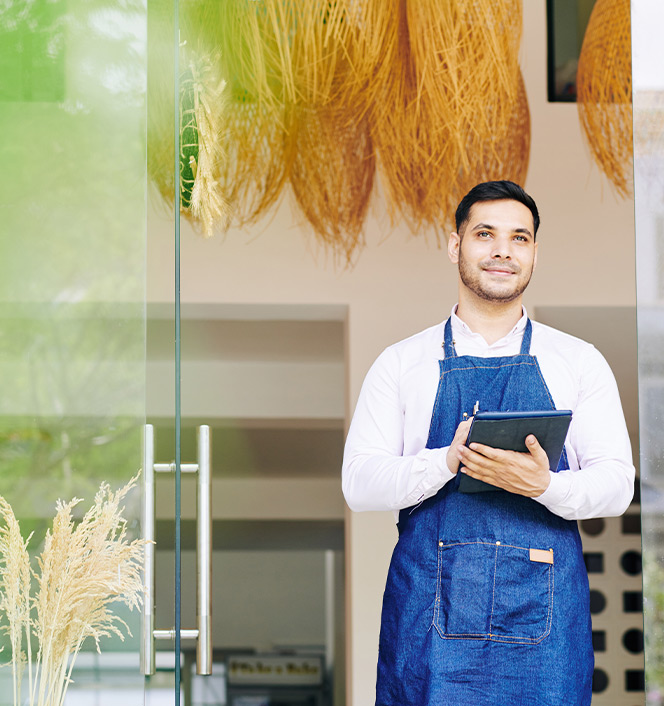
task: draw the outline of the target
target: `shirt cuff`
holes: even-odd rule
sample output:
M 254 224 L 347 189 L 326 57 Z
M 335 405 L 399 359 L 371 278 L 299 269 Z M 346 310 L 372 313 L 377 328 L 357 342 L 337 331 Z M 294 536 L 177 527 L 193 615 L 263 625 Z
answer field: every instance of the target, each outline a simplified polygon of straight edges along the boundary
M 569 474 L 555 473 L 550 471 L 550 482 L 548 487 L 541 495 L 534 498 L 532 498 L 549 509 L 560 505 L 567 496 L 570 488 L 570 479 Z
M 423 449 L 417 456 L 426 459 L 430 470 L 434 474 L 430 474 L 430 478 L 435 477 L 434 485 L 439 489 L 453 478 L 455 474 L 452 473 L 447 465 L 447 455 L 449 446 L 432 449 Z

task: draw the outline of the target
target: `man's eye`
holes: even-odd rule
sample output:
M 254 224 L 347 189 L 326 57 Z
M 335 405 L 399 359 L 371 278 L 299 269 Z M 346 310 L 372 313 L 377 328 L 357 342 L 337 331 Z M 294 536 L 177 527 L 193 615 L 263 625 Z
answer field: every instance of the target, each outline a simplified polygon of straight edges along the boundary
M 525 236 L 521 235 L 517 235 L 516 237 L 515 235 L 515 240 L 519 241 L 520 242 L 527 242 L 527 238 Z
M 482 238 L 486 238 L 491 237 L 491 233 L 487 231 L 482 231 L 477 233 L 478 237 Z

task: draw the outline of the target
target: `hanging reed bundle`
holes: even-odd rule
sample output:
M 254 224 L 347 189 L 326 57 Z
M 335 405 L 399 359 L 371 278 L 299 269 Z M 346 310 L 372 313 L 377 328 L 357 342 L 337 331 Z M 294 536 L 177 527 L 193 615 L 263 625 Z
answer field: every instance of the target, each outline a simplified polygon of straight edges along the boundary
M 399 0 L 398 12 L 391 27 L 386 43 L 392 49 L 388 57 L 391 61 L 390 69 L 371 106 L 370 117 L 372 138 L 379 155 L 379 170 L 391 217 L 394 222 L 400 213 L 409 223 L 411 229 L 414 233 L 423 225 L 423 221 L 434 222 L 438 209 L 431 209 L 429 193 L 437 191 L 435 185 L 441 174 L 432 163 L 431 155 L 438 155 L 446 146 L 444 142 L 434 142 L 439 133 L 428 129 L 435 120 L 427 94 L 418 101 L 416 78 L 410 50 L 405 0 Z
M 626 197 L 632 192 L 632 165 L 633 161 L 632 130 L 631 35 L 630 0 L 597 0 L 588 23 L 579 60 L 577 76 L 577 101 L 580 121 L 594 160 L 613 184 L 620 195 Z
M 180 80 L 180 175 L 181 211 L 195 224 L 200 224 L 204 236 L 208 237 L 227 228 L 231 210 L 220 181 L 222 170 L 227 159 L 224 149 L 224 117 L 227 110 L 227 103 L 224 89 L 226 84 L 217 73 L 218 58 L 212 56 L 198 57 L 191 55 Z
M 530 115 L 525 86 L 520 70 L 517 76 L 517 91 L 511 108 L 507 127 L 503 134 L 490 138 L 481 136 L 476 133 L 468 133 L 466 156 L 468 164 L 460 169 L 454 184 L 447 190 L 445 206 L 445 226 L 453 226 L 452 219 L 457 205 L 466 193 L 478 183 L 484 181 L 507 179 L 523 185 L 525 181 L 529 162 L 531 136 L 530 125 Z
M 361 98 L 384 55 L 383 33 L 390 20 L 390 9 L 394 0 L 334 0 L 226 0 L 217 4 L 217 14 L 212 20 L 208 14 L 203 31 L 209 37 L 217 37 L 217 44 L 221 49 L 225 75 L 236 91 L 245 93 L 248 100 L 255 100 L 277 109 L 283 104 L 302 104 L 320 106 L 342 98 L 348 102 Z
M 419 96 L 427 94 L 433 114 L 438 115 L 434 128 L 443 132 L 448 147 L 463 168 L 469 169 L 475 145 L 487 145 L 505 138 L 510 126 L 513 107 L 517 100 L 519 68 L 518 57 L 522 26 L 521 0 L 447 0 L 443 4 L 437 0 L 419 0 L 407 3 L 407 19 L 410 47 Z
M 227 159 L 223 151 L 224 125 L 227 89 L 220 75 L 218 52 L 208 51 L 201 38 L 195 37 L 196 41 L 184 42 L 180 57 L 181 66 L 179 103 L 180 107 L 180 212 L 192 222 L 207 237 L 226 228 L 230 214 L 229 205 L 219 182 L 221 169 Z M 171 14 L 165 11 L 162 3 L 155 3 L 148 15 L 150 43 L 148 57 L 148 174 L 166 204 L 174 202 L 174 69 L 174 60 L 172 43 L 173 25 Z M 203 11 L 203 18 L 207 17 L 213 4 L 194 3 L 193 7 Z M 183 15 L 183 25 L 191 25 L 191 17 Z
M 259 103 L 262 111 L 265 106 L 273 111 L 274 117 L 280 117 L 282 104 L 295 102 L 297 96 L 293 74 L 291 36 L 296 17 L 293 0 L 226 0 L 217 4 L 217 14 L 213 21 L 202 27 L 202 31 L 215 40 L 221 51 L 223 71 L 232 88 L 233 92 L 244 97 L 245 101 Z
M 298 108 L 294 129 L 293 160 L 290 171 L 290 182 L 297 203 L 321 241 L 349 264 L 355 251 L 363 244 L 362 231 L 372 191 L 375 171 L 375 159 L 367 117 L 354 119 L 346 107 L 327 106 L 323 108 Z
M 174 61 L 172 41 L 173 35 L 173 19 L 171 9 L 165 3 L 153 2 L 148 5 L 147 101 L 147 164 L 148 176 L 166 205 L 174 203 L 174 75 Z
M 380 98 L 384 93 L 384 85 L 389 81 L 400 50 L 399 43 L 398 20 L 401 9 L 401 0 L 342 0 L 345 6 L 345 16 L 352 31 L 344 35 L 344 48 L 348 55 L 348 69 L 338 93 L 338 102 L 351 106 L 354 111 L 361 107 L 367 111 L 371 105 L 373 110 L 380 113 Z
M 461 197 L 478 182 L 501 177 L 523 182 L 528 163 L 530 131 L 528 107 L 517 58 L 520 35 L 520 3 L 463 2 L 459 0 L 443 4 L 428 0 L 409 4 L 403 0 L 398 31 L 398 50 L 390 80 L 385 85 L 378 110 L 372 109 L 372 134 L 380 154 L 380 166 L 392 215 L 400 211 L 415 232 L 425 227 L 451 226 L 455 207 Z
M 350 16 L 364 5 L 346 0 L 331 3 L 327 0 L 261 0 L 257 2 L 230 0 L 219 4 L 218 29 L 224 67 L 234 98 L 229 114 L 228 134 L 229 166 L 222 178 L 225 190 L 235 210 L 234 222 L 238 225 L 249 225 L 256 222 L 278 199 L 290 172 L 296 199 L 321 239 L 349 257 L 357 243 L 361 228 L 358 216 L 366 212 L 371 185 L 367 172 L 373 161 L 366 156 L 371 145 L 362 116 L 367 108 L 364 93 L 370 73 L 368 68 L 363 80 L 357 80 L 351 50 L 357 50 L 358 23 Z M 360 162 L 349 167 L 347 160 L 354 153 Z M 337 138 L 342 141 L 341 149 L 335 152 L 332 141 Z M 327 156 L 314 167 L 313 154 Z M 306 194 L 305 181 L 317 185 Z M 332 225 L 333 212 L 342 220 Z M 332 173 L 343 163 L 344 173 Z M 354 198 L 350 196 L 350 188 L 357 189 Z
M 225 136 L 224 149 L 228 156 L 221 173 L 221 188 L 232 208 L 232 222 L 234 226 L 243 227 L 257 223 L 279 200 L 286 182 L 292 159 L 292 111 L 282 107 L 277 117 L 272 108 L 239 95 L 230 97 L 225 116 Z

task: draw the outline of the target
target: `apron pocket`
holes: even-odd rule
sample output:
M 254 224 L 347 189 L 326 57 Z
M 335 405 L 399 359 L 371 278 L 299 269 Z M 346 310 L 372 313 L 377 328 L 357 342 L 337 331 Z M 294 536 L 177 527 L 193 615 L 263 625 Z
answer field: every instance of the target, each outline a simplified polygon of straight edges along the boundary
M 435 628 L 443 638 L 486 639 L 494 641 L 532 644 L 540 641 L 550 633 L 553 597 L 553 552 L 488 542 L 444 543 L 440 541 L 438 549 L 438 577 L 434 621 Z

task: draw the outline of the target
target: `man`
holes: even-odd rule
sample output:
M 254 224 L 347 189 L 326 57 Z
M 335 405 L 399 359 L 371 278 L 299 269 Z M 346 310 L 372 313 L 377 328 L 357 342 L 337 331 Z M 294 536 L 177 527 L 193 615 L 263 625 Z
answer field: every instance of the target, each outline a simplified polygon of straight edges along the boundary
M 537 262 L 538 210 L 532 198 L 513 182 L 501 181 L 476 185 L 461 202 L 456 213 L 456 231 L 449 238 L 448 255 L 459 271 L 459 300 L 448 320 L 387 348 L 375 362 L 365 380 L 345 445 L 343 490 L 351 510 L 398 510 L 399 538 L 393 554 L 384 597 L 378 662 L 377 706 L 589 706 L 593 666 L 588 584 L 576 519 L 623 514 L 632 499 L 634 475 L 630 446 L 615 380 L 602 355 L 588 343 L 528 319 L 521 300 Z M 555 473 L 534 435 L 527 436 L 528 454 L 465 444 L 475 403 L 483 411 L 572 409 L 573 415 L 563 454 Z M 501 492 L 462 493 L 458 489 L 461 472 L 499 487 Z

